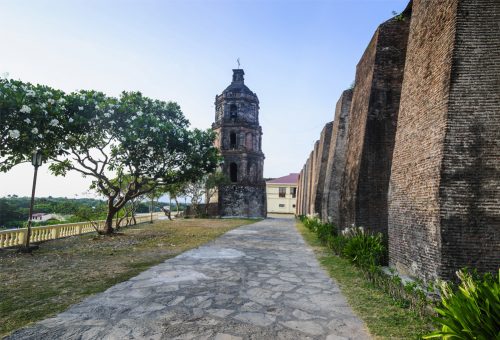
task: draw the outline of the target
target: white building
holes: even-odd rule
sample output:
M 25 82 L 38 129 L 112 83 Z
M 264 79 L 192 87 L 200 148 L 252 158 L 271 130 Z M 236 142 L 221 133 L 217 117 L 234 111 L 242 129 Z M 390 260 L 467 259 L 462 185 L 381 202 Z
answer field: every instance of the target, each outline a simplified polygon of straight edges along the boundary
M 290 173 L 289 175 L 271 180 L 266 182 L 267 208 L 267 213 L 276 213 L 295 214 L 297 187 L 299 173 Z

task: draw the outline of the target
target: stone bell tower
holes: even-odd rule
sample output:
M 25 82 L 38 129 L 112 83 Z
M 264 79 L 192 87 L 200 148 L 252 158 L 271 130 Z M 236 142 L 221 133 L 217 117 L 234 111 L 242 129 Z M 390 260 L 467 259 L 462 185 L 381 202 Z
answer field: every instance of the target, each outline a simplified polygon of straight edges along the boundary
M 230 180 L 230 184 L 219 187 L 217 198 L 218 202 L 218 208 L 220 216 L 260 217 L 266 217 L 266 198 L 265 183 L 263 179 L 263 171 L 264 155 L 261 148 L 262 129 L 259 124 L 259 101 L 256 94 L 251 91 L 244 83 L 244 71 L 240 69 L 234 69 L 231 84 L 219 95 L 215 99 L 215 121 L 212 126 L 213 130 L 217 133 L 216 145 L 223 157 L 222 171 Z

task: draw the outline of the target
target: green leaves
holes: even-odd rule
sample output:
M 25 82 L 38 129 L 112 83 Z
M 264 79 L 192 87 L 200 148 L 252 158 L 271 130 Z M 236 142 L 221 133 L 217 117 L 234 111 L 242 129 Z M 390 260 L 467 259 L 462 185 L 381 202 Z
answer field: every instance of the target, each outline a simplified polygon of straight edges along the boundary
M 477 339 L 479 340 L 500 339 L 500 269 L 498 275 L 487 274 L 482 277 L 472 274 L 465 270 L 462 270 L 456 273 L 460 280 L 459 286 L 455 289 L 448 283 L 444 282 L 440 285 L 441 299 L 441 307 L 435 308 L 440 317 L 434 319 L 442 328 L 424 337 L 424 339 L 438 338 L 451 339 Z
M 38 149 L 43 153 L 45 159 L 58 155 L 60 151 L 60 143 L 63 139 L 66 131 L 64 127 L 67 120 L 64 93 L 46 86 L 30 84 L 15 80 L 0 78 L 0 171 L 7 171 L 17 164 L 29 161 L 33 152 Z

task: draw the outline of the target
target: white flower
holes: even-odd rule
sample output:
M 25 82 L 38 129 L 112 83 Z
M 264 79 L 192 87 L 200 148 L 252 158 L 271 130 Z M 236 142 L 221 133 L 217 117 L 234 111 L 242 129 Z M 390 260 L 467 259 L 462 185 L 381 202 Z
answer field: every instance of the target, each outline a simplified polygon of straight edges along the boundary
M 38 134 L 39 139 L 40 138 L 43 138 L 42 134 Z
M 35 95 L 35 91 L 31 90 L 29 90 L 26 92 L 26 96 L 34 97 Z
M 47 96 L 51 96 L 53 94 L 49 91 L 47 91 L 43 93 Z
M 32 123 L 30 122 L 32 121 L 28 118 L 27 118 L 23 121 L 26 122 L 28 124 Z
M 69 123 L 71 123 L 75 120 L 73 118 L 69 118 L 68 122 L 69 120 Z
M 59 123 L 60 122 L 56 119 L 52 119 L 49 124 L 49 125 L 53 126 L 57 126 Z
M 58 102 L 62 104 L 65 103 L 65 99 L 61 97 L 58 101 Z
M 23 105 L 21 109 L 20 110 L 21 113 L 29 113 L 31 112 L 31 108 L 26 105 Z
M 10 137 L 15 139 L 19 138 L 20 134 L 21 133 L 17 130 L 9 130 L 9 135 Z
M 82 106 L 80 106 L 78 107 L 79 111 L 83 111 L 84 109 L 84 107 Z
M 108 118 L 111 116 L 109 112 L 105 112 L 107 113 L 104 113 L 104 115 L 107 119 Z
M 138 115 L 136 116 L 142 116 L 143 114 L 143 112 L 142 111 L 138 111 L 136 114 Z
M 55 102 L 55 100 L 51 98 L 50 98 L 46 101 L 49 101 L 47 102 L 53 105 Z
M 114 122 L 113 120 L 109 122 L 111 125 L 115 124 L 115 120 Z
M 37 134 L 38 133 L 38 129 L 36 128 L 34 128 L 30 131 L 34 134 Z
M 46 108 L 47 105 L 45 103 L 41 103 L 43 104 L 40 104 L 41 109 L 42 108 Z

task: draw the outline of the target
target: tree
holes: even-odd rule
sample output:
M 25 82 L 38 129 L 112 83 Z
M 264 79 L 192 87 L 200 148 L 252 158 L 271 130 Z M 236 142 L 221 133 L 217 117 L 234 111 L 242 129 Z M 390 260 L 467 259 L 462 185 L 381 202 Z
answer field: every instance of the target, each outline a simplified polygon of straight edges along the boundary
M 204 208 L 204 212 L 207 216 L 210 200 L 217 192 L 219 186 L 230 183 L 229 179 L 220 171 L 217 171 L 206 175 L 187 184 L 184 191 L 187 196 L 191 197 L 192 211 L 196 214 L 200 214 L 199 207 L 203 198 L 204 198 L 206 203 Z
M 176 103 L 149 99 L 138 92 L 123 92 L 120 98 L 113 98 L 96 91 L 77 91 L 69 94 L 40 85 L 33 85 L 19 81 L 0 79 L 0 171 L 7 171 L 17 164 L 29 161 L 34 150 L 40 149 L 46 160 L 53 162 L 49 167 L 54 175 L 64 175 L 69 171 L 76 171 L 93 179 L 92 186 L 106 197 L 108 213 L 103 234 L 113 233 L 112 222 L 115 215 L 127 202 L 148 193 L 157 187 L 180 182 L 188 182 L 213 171 L 218 161 L 218 150 L 213 147 L 214 133 L 209 130 L 188 130 L 189 123 Z M 121 174 L 130 175 L 130 181 L 124 188 L 111 180 Z
M 181 196 L 185 196 L 186 194 L 186 188 L 188 184 L 189 183 L 183 182 L 177 182 L 166 186 L 166 192 L 169 194 L 170 198 L 174 199 L 174 200 L 176 204 L 176 215 L 180 214 L 179 213 L 179 205 L 178 198 Z
M 74 215 L 80 220 L 90 222 L 93 228 L 99 233 L 99 224 L 98 222 L 106 211 L 106 204 L 99 204 L 95 206 L 80 206 Z
M 230 182 L 229 178 L 226 175 L 219 171 L 210 174 L 205 177 L 205 197 L 206 201 L 205 208 L 205 214 L 208 215 L 208 211 L 211 198 L 214 197 L 218 190 L 219 186 L 229 184 Z
M 65 92 L 42 85 L 34 85 L 16 80 L 0 78 L 0 171 L 6 172 L 16 165 L 25 162 L 30 162 L 32 155 L 36 150 L 40 150 L 44 160 L 61 156 L 64 152 L 62 148 L 65 137 L 69 133 L 84 133 L 78 130 L 78 125 L 73 123 L 75 118 L 73 112 L 67 107 Z M 101 102 L 106 97 L 101 93 L 91 91 L 86 94 L 96 102 Z M 79 114 L 79 119 L 85 120 L 94 115 L 95 107 Z
M 75 117 L 72 124 L 78 125 L 77 129 L 71 130 L 65 138 L 63 147 L 67 155 L 64 159 L 54 158 L 50 168 L 55 175 L 65 175 L 67 171 L 73 170 L 94 178 L 92 186 L 106 197 L 108 209 L 105 226 L 101 233 L 108 234 L 113 232 L 112 222 L 116 213 L 130 200 L 144 195 L 161 186 L 188 181 L 213 171 L 219 159 L 217 150 L 213 146 L 214 135 L 213 131 L 187 130 L 189 123 L 176 103 L 149 99 L 138 92 L 123 92 L 119 99 L 110 98 L 95 107 L 96 116 L 86 120 Z M 82 97 L 82 92 L 68 95 L 68 107 L 73 113 L 78 111 L 74 108 L 88 106 L 88 95 Z M 128 183 L 124 188 L 113 181 L 114 174 L 126 174 L 129 178 Z M 75 132 L 86 131 L 85 135 Z

